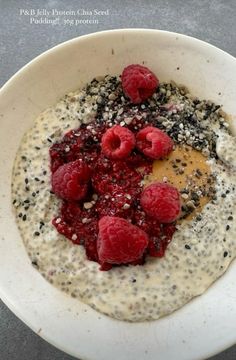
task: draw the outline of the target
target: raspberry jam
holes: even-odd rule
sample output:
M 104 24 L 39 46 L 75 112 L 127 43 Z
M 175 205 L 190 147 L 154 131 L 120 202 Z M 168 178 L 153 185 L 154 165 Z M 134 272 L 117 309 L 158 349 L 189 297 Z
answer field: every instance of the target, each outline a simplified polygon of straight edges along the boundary
M 50 149 L 51 168 L 52 174 L 61 166 L 65 164 L 76 160 L 80 160 L 87 164 L 91 171 L 91 178 L 86 196 L 83 200 L 77 201 L 61 200 L 62 202 L 59 214 L 52 221 L 58 232 L 70 240 L 75 244 L 84 246 L 86 251 L 87 259 L 94 261 L 99 262 L 97 250 L 98 221 L 104 216 L 117 216 L 126 219 L 146 232 L 149 237 L 149 244 L 143 256 L 132 264 L 143 264 L 147 255 L 158 257 L 164 256 L 166 248 L 170 241 L 175 230 L 175 224 L 162 224 L 147 215 L 142 209 L 140 205 L 140 197 L 143 190 L 144 178 L 151 173 L 153 160 L 138 152 L 134 149 L 125 159 L 119 160 L 107 158 L 101 151 L 101 139 L 108 127 L 97 122 L 93 122 L 88 125 L 82 124 L 79 129 L 69 131 L 63 138 L 61 142 L 53 144 Z M 101 269 L 106 270 L 111 269 L 112 265 L 103 263 Z M 127 127 L 135 133 L 134 126 L 135 120 Z M 138 130 L 145 125 L 140 122 L 138 125 Z

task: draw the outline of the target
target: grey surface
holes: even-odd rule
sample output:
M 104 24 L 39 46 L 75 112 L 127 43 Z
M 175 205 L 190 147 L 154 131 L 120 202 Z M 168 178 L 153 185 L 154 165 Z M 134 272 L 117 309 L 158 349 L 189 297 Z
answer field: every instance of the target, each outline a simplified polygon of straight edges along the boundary
M 15 72 L 37 55 L 59 43 L 77 36 L 106 29 L 134 27 L 162 29 L 182 33 L 196 37 L 217 46 L 236 57 L 236 0 L 192 0 L 168 0 L 149 0 L 145 1 L 137 0 L 124 1 L 120 0 L 95 0 L 89 1 L 67 0 L 47 0 L 43 1 L 37 0 L 24 0 L 20 1 L 14 0 L 0 0 L 0 87 L 4 84 Z M 51 346 L 34 333 L 11 313 L 0 300 L 0 360 L 70 360 L 74 359 Z M 109 9 L 109 15 L 91 17 L 85 15 L 76 17 L 80 19 L 98 19 L 99 24 L 63 25 L 63 20 L 75 20 L 75 16 L 60 16 L 60 25 L 43 24 L 39 25 L 31 24 L 28 16 L 20 14 L 20 9 L 36 10 L 41 9 L 75 10 L 79 9 L 90 10 L 96 9 L 103 10 Z M 236 360 L 236 346 L 235 346 L 211 358 L 213 360 Z M 181 360 L 181 355 L 177 355 L 176 360 Z

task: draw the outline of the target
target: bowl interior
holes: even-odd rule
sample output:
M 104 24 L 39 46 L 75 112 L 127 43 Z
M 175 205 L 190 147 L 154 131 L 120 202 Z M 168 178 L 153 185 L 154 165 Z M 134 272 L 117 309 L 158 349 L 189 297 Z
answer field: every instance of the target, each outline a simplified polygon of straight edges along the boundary
M 119 359 L 126 354 L 126 358 L 141 358 L 152 359 L 158 355 L 163 359 L 176 359 L 176 351 L 182 351 L 182 359 L 197 359 L 228 346 L 236 340 L 234 324 L 228 320 L 236 317 L 236 306 L 229 294 L 236 293 L 236 285 L 233 280 L 236 270 L 235 262 L 230 268 L 228 272 L 205 294 L 170 316 L 155 322 L 139 324 L 130 324 L 116 321 L 99 314 L 83 304 L 62 293 L 46 282 L 31 265 L 21 241 L 11 209 L 10 191 L 11 173 L 14 157 L 23 134 L 32 124 L 35 117 L 43 110 L 52 105 L 69 91 L 75 90 L 97 76 L 108 74 L 120 74 L 124 66 L 133 63 L 143 64 L 151 68 L 161 81 L 173 80 L 188 87 L 190 92 L 201 98 L 209 99 L 223 105 L 223 109 L 230 115 L 232 128 L 236 130 L 235 122 L 236 114 L 236 61 L 233 57 L 214 47 L 195 39 L 178 34 L 152 30 L 118 30 L 89 35 L 69 41 L 47 52 L 34 60 L 14 76 L 0 91 L 0 120 L 1 124 L 0 141 L 1 146 L 0 159 L 0 168 L 5 170 L 0 172 L 0 260 L 1 264 L 0 281 L 0 295 L 9 307 L 36 332 L 41 328 L 40 335 L 63 350 L 86 359 Z M 88 345 L 91 338 L 95 339 L 92 347 Z M 222 326 L 222 322 L 228 322 L 228 328 Z M 220 294 L 222 303 L 215 301 Z M 220 315 L 216 321 L 214 316 L 215 312 Z M 188 348 L 184 345 L 188 341 Z M 199 340 L 202 345 L 199 349 Z

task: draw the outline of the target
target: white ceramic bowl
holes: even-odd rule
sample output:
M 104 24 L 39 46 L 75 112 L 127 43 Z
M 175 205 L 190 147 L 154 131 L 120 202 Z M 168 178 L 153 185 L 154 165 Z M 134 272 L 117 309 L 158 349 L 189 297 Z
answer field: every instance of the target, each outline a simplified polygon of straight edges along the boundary
M 77 38 L 62 44 L 46 52 L 28 64 L 7 82 L 0 92 L 0 259 L 0 296 L 12 311 L 42 337 L 59 348 L 82 359 L 97 360 L 140 359 L 185 360 L 202 359 L 231 345 L 236 341 L 236 262 L 232 264 L 226 274 L 220 279 L 203 295 L 195 299 L 172 315 L 153 322 L 132 324 L 114 320 L 98 313 L 87 306 L 57 290 L 43 279 L 39 273 L 32 267 L 23 245 L 12 214 L 10 193 L 11 173 L 14 157 L 23 134 L 31 125 L 38 114 L 68 92 L 76 89 L 96 76 L 106 74 L 119 74 L 125 65 L 132 63 L 143 63 L 154 71 L 162 81 L 172 80 L 187 86 L 193 94 L 223 104 L 223 109 L 236 119 L 236 59 L 224 52 L 204 42 L 178 34 L 156 30 L 132 29 L 101 32 Z

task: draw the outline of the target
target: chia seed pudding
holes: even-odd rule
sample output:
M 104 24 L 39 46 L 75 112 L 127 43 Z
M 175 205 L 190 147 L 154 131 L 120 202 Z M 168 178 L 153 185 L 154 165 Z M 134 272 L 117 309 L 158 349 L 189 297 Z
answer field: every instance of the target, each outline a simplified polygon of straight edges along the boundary
M 119 77 L 107 76 L 92 81 L 82 89 L 67 95 L 54 106 L 45 111 L 36 119 L 32 128 L 24 135 L 15 160 L 12 182 L 12 197 L 16 220 L 32 265 L 52 284 L 68 294 L 88 304 L 93 308 L 116 319 L 134 322 L 157 319 L 172 312 L 185 304 L 194 297 L 201 294 L 218 278 L 223 274 L 236 255 L 236 225 L 234 219 L 236 212 L 236 167 L 234 157 L 236 150 L 236 142 L 220 106 L 208 101 L 195 98 L 185 88 L 172 83 L 162 83 L 150 98 L 141 104 L 134 105 L 124 96 Z M 76 245 L 58 233 L 51 220 L 59 213 L 60 201 L 51 191 L 50 165 L 49 148 L 60 140 L 70 129 L 78 129 L 81 125 L 88 128 L 93 121 L 111 127 L 116 124 L 123 126 L 131 125 L 138 131 L 141 122 L 155 126 L 164 131 L 172 138 L 177 146 L 188 146 L 202 153 L 211 171 L 207 187 L 197 187 L 191 179 L 191 190 L 186 187 L 181 190 L 183 202 L 182 217 L 163 258 L 148 257 L 144 265 L 114 267 L 108 271 L 100 271 L 98 263 L 88 260 L 83 246 Z M 186 218 L 199 204 L 199 199 L 207 193 L 209 200 L 191 219 Z M 176 160 L 173 166 L 177 174 L 183 172 L 184 165 Z M 201 170 L 196 163 L 196 178 L 201 176 Z M 84 210 L 89 211 L 92 205 L 87 203 Z

